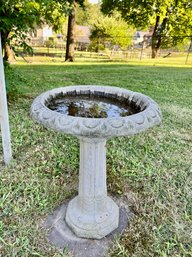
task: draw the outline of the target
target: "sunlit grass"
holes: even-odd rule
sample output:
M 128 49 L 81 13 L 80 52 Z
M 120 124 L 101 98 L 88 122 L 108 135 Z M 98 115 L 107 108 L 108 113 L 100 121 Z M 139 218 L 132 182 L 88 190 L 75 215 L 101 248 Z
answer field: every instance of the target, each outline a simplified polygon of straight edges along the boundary
M 137 53 L 133 55 L 126 55 L 126 53 L 120 52 L 114 53 L 111 55 L 109 50 L 109 52 L 104 51 L 99 53 L 91 52 L 83 52 L 79 51 L 75 52 L 75 62 L 81 64 L 81 63 L 86 64 L 95 63 L 104 63 L 108 62 L 112 65 L 115 63 L 126 63 L 136 65 L 162 66 L 183 67 L 192 67 L 192 53 L 181 53 L 173 52 L 169 57 L 163 58 L 167 55 L 162 53 L 161 57 L 154 59 L 150 58 L 150 50 L 147 56 L 141 55 L 141 50 L 138 49 Z M 56 49 L 50 49 L 49 53 L 56 54 L 55 56 L 50 57 L 45 54 L 49 51 L 45 48 L 43 49 L 38 49 L 38 51 L 44 51 L 45 55 L 43 56 L 25 56 L 25 60 L 21 57 L 17 57 L 17 61 L 20 61 L 21 65 L 27 62 L 35 64 L 40 63 L 48 64 L 46 65 L 57 64 L 66 65 L 65 60 L 65 55 L 64 50 Z

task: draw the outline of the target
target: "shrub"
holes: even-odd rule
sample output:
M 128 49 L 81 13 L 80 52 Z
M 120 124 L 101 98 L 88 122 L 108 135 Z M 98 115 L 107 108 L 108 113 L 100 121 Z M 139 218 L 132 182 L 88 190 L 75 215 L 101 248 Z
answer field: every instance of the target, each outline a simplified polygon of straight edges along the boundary
M 17 71 L 11 67 L 9 63 L 5 62 L 4 65 L 5 74 L 6 88 L 7 95 L 8 101 L 12 101 L 16 100 L 21 93 L 21 92 L 18 87 L 19 83 L 24 80 L 23 79 L 23 78 Z

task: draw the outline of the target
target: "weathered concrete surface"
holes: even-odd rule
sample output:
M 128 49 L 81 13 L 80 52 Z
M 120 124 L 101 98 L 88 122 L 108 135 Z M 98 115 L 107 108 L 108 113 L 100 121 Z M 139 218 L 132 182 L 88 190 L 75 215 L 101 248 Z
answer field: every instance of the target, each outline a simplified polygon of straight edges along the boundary
M 107 86 L 99 86 L 89 85 L 87 86 L 72 86 L 54 89 L 46 92 L 38 96 L 33 102 L 31 109 L 31 114 L 34 119 L 45 126 L 61 133 L 74 135 L 78 137 L 103 138 L 108 138 L 122 136 L 128 136 L 139 133 L 160 123 L 161 119 L 161 112 L 157 104 L 149 97 L 143 94 L 120 88 Z M 67 95 L 69 92 L 76 95 L 85 94 L 100 95 L 102 94 L 106 97 L 111 96 L 118 99 L 123 99 L 128 101 L 141 109 L 139 113 L 132 115 L 123 117 L 103 118 L 92 118 L 76 117 L 60 113 L 47 108 L 46 104 L 48 103 L 59 94 Z
M 9 122 L 8 115 L 7 99 L 6 94 L 5 79 L 4 74 L 4 70 L 2 53 L 1 38 L 1 33 L 0 36 L 0 125 L 2 137 L 3 153 L 4 160 L 5 164 L 9 164 L 9 163 L 12 159 L 11 139 L 10 134 Z
M 78 196 L 71 200 L 68 205 L 66 215 L 66 222 L 78 237 L 81 237 L 95 239 L 100 239 L 111 233 L 115 229 L 118 227 L 119 219 L 119 209 L 115 202 L 111 198 L 107 196 L 106 173 L 106 140 L 97 138 L 80 138 L 80 162 L 79 181 L 79 185 Z
M 128 225 L 129 218 L 131 214 L 130 213 L 127 208 L 125 208 L 123 204 L 120 205 L 119 222 L 119 227 L 107 236 L 100 240 L 80 238 L 75 235 L 66 223 L 64 219 L 66 212 L 67 204 L 63 204 L 55 210 L 53 214 L 49 215 L 47 219 L 44 224 L 44 226 L 48 231 L 48 238 L 49 242 L 56 246 L 56 248 L 60 250 L 67 249 L 69 252 L 69 256 L 80 257 L 101 257 L 105 256 L 109 249 L 115 237 L 123 233 L 123 231 Z
M 84 86 L 72 86 L 59 88 L 48 91 L 42 94 L 35 99 L 31 107 L 31 114 L 34 119 L 45 126 L 61 133 L 74 135 L 80 139 L 80 171 L 78 196 L 70 201 L 66 213 L 66 222 L 72 229 L 74 233 L 80 237 L 96 239 L 100 239 L 111 233 L 114 229 L 118 227 L 118 221 L 120 221 L 120 228 L 125 220 L 122 209 L 120 209 L 120 219 L 119 216 L 119 209 L 115 202 L 107 196 L 106 177 L 106 140 L 112 137 L 133 135 L 141 132 L 160 123 L 161 119 L 161 112 L 157 104 L 150 98 L 142 94 L 128 90 L 120 88 L 105 86 L 96 86 L 92 85 Z M 82 95 L 102 96 L 109 98 L 118 99 L 134 106 L 140 110 L 138 113 L 124 117 L 100 118 L 93 118 L 77 117 L 63 114 L 48 108 L 48 104 L 59 95 L 66 96 L 71 94 L 77 96 Z M 79 239 L 69 230 L 64 222 L 65 213 L 65 206 L 62 206 L 61 211 L 57 210 L 55 216 L 49 218 L 48 225 L 52 224 L 53 228 L 50 234 L 50 241 L 62 247 L 66 245 L 74 251 L 78 248 L 77 256 L 100 256 L 105 252 L 106 245 L 110 240 L 110 236 L 99 241 Z M 84 251 L 82 255 L 79 254 L 83 248 Z M 85 248 L 87 253 L 89 253 L 85 255 Z

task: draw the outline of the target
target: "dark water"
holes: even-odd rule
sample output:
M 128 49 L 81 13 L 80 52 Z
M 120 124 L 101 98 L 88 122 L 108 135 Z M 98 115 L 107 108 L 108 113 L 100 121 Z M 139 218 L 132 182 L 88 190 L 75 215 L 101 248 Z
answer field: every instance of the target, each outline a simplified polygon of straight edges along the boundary
M 114 99 L 106 97 L 103 97 L 91 95 L 78 95 L 74 96 L 70 95 L 66 95 L 68 96 L 57 97 L 51 100 L 46 106 L 50 109 L 66 115 L 74 116 L 78 117 L 97 118 L 101 118 L 122 117 L 131 115 L 139 112 L 140 110 L 138 108 L 134 107 L 134 105 L 127 102 Z

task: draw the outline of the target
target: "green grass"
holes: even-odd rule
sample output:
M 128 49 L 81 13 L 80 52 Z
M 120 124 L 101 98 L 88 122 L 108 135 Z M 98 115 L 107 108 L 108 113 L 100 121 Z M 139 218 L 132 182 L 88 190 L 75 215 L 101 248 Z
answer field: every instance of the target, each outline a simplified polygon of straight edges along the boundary
M 46 241 L 45 232 L 42 228 L 42 222 L 58 205 L 74 196 L 77 192 L 78 176 L 79 145 L 78 140 L 70 136 L 64 136 L 42 127 L 31 120 L 29 113 L 29 109 L 34 97 L 46 90 L 56 87 L 81 84 L 110 85 L 125 88 L 144 93 L 157 101 L 161 108 L 163 115 L 163 120 L 160 126 L 153 128 L 142 134 L 129 138 L 125 137 L 112 139 L 107 142 L 107 157 L 108 189 L 109 193 L 126 202 L 133 215 L 129 226 L 124 234 L 116 240 L 108 256 L 145 257 L 192 257 L 192 251 L 192 160 L 192 105 L 192 67 L 170 67 L 168 63 L 155 66 L 151 63 L 89 62 L 74 63 L 74 64 L 59 62 L 37 63 L 41 60 L 37 59 L 35 64 L 21 62 L 14 65 L 16 72 L 20 74 L 21 78 L 18 83 L 19 89 L 26 95 L 9 104 L 9 111 L 14 160 L 7 168 L 0 163 L 1 172 L 0 185 L 0 257 L 29 257 L 34 256 L 53 257 L 70 256 L 66 253 L 60 253 Z M 0 156 L 2 156 L 2 148 L 0 144 Z
M 120 51 L 111 53 L 111 51 L 106 49 L 98 53 L 93 52 L 77 51 L 75 53 L 75 60 L 80 63 L 81 62 L 85 63 L 96 62 L 112 62 L 110 61 L 117 62 L 126 62 L 130 64 L 146 65 L 161 66 L 165 66 L 190 67 L 192 66 L 192 52 L 189 55 L 187 59 L 187 52 L 171 52 L 171 56 L 166 58 L 162 58 L 168 53 L 161 53 L 161 57 L 154 59 L 150 59 L 151 52 L 149 48 L 145 54 L 145 50 L 143 53 L 143 57 L 141 58 L 141 49 L 135 49 L 133 53 L 129 52 L 124 52 Z M 65 58 L 65 54 L 64 50 L 60 49 L 50 48 L 49 51 L 50 54 L 55 54 L 54 58 L 46 56 L 48 52 L 48 48 L 43 48 L 37 47 L 39 48 L 34 48 L 34 53 L 44 53 L 45 56 L 36 56 L 32 57 L 26 56 L 24 59 L 30 63 L 38 63 L 36 62 L 42 63 L 42 62 L 46 63 L 48 62 L 53 64 L 58 63 L 64 62 Z M 20 58 L 16 59 L 21 60 L 21 56 Z

